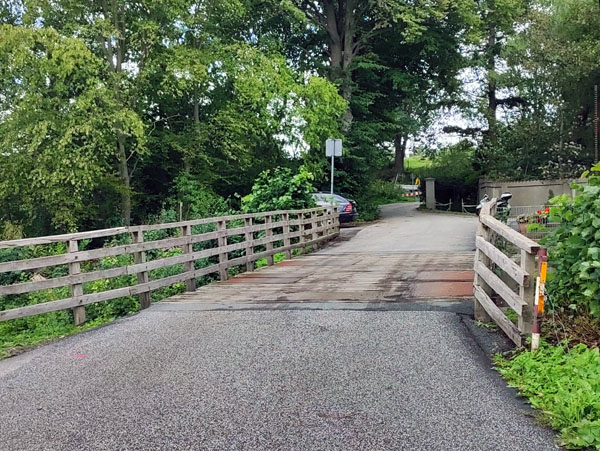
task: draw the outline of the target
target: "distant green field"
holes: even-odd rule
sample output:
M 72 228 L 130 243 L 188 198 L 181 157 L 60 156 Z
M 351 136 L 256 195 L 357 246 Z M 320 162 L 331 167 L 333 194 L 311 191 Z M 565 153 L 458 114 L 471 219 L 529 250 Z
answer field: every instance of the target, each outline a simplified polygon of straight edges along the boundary
M 418 169 L 427 167 L 431 167 L 432 163 L 430 159 L 424 157 L 416 156 L 410 156 L 405 159 L 405 171 L 412 171 Z

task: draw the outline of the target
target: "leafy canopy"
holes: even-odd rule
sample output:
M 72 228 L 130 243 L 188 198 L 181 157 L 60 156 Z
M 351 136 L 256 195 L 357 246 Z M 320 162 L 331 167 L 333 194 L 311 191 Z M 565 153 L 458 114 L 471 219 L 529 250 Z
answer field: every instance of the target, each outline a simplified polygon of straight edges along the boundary
M 115 126 L 118 122 L 124 133 L 131 137 L 134 151 L 143 152 L 145 142 L 144 125 L 131 110 L 116 105 L 107 85 L 107 75 L 100 60 L 79 39 L 60 36 L 54 29 L 2 25 L 0 29 L 0 167 L 0 202 L 9 212 L 0 213 L 0 217 L 21 217 L 25 223 L 32 223 L 46 215 L 54 225 L 62 228 L 73 229 L 81 218 L 87 215 L 85 206 L 91 192 L 109 172 L 108 168 L 116 150 L 113 139 Z

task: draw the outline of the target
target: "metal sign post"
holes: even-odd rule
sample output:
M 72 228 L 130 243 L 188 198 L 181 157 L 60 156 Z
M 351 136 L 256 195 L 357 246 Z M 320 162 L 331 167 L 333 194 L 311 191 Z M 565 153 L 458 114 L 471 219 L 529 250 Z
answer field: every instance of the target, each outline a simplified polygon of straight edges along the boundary
M 326 142 L 326 156 L 331 158 L 331 194 L 333 197 L 334 189 L 334 158 L 342 155 L 342 139 L 327 139 Z

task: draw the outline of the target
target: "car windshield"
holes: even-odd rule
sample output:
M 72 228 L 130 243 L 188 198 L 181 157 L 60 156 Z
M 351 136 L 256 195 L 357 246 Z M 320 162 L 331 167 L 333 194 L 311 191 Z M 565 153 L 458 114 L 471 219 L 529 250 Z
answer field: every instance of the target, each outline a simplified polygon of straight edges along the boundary
M 327 202 L 331 202 L 332 198 L 332 195 L 328 193 L 315 193 L 314 196 L 315 197 L 317 201 Z M 334 194 L 333 197 L 333 201 L 336 203 L 346 203 L 347 201 L 346 199 L 338 195 Z

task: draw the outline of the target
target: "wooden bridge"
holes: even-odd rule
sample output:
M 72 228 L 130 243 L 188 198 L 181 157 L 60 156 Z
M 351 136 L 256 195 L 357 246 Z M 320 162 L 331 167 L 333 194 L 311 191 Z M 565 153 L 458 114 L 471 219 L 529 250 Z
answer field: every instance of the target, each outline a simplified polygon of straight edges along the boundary
M 354 231 L 345 228 L 340 239 L 319 251 L 304 255 L 308 251 L 314 251 L 341 235 L 338 212 L 322 208 L 237 215 L 164 224 L 136 226 L 0 242 L 0 249 L 29 249 L 34 255 L 50 245 L 62 244 L 65 252 L 61 254 L 13 260 L 0 263 L 0 271 L 21 282 L 23 273 L 34 274 L 29 281 L 0 286 L 0 296 L 15 296 L 41 290 L 53 290 L 57 298 L 67 286 L 71 295 L 47 302 L 0 311 L 0 321 L 72 308 L 76 325 L 85 322 L 85 305 L 137 294 L 142 310 L 151 305 L 151 293 L 160 288 L 184 283 L 185 292 L 164 300 L 154 308 L 160 310 L 182 310 L 263 305 L 277 306 L 350 302 L 381 304 L 428 300 L 472 301 L 473 297 L 473 277 L 475 272 L 476 315 L 479 319 L 496 321 L 515 343 L 521 345 L 521 334 L 530 332 L 533 301 L 533 286 L 530 281 L 535 271 L 535 255 L 539 246 L 493 218 L 490 213 L 491 202 L 481 217 L 476 241 L 474 234 L 475 222 L 470 218 L 455 219 L 444 231 L 444 217 L 426 219 L 421 225 L 406 226 L 399 223 L 377 235 L 377 225 L 366 228 L 375 232 L 363 239 L 348 239 Z M 91 283 L 131 275 L 122 286 L 102 291 L 92 291 Z M 509 307 L 521 318 L 515 326 L 504 314 Z M 439 249 L 427 246 L 434 238 L 438 234 L 449 234 L 447 240 L 438 240 Z M 391 231 L 401 234 L 388 241 L 378 239 Z M 451 236 L 456 227 L 466 228 L 461 238 Z M 197 287 L 199 278 L 211 275 L 210 283 Z M 156 270 L 166 268 L 174 274 L 161 278 Z M 505 250 L 513 252 L 512 257 L 498 249 L 500 236 Z M 461 248 L 451 248 L 452 241 L 463 241 Z M 257 270 L 256 262 L 263 259 L 267 266 Z M 112 259 L 100 269 L 95 263 Z M 65 274 L 47 278 L 48 273 L 60 274 L 61 268 Z M 475 247 L 478 251 L 474 270 Z

